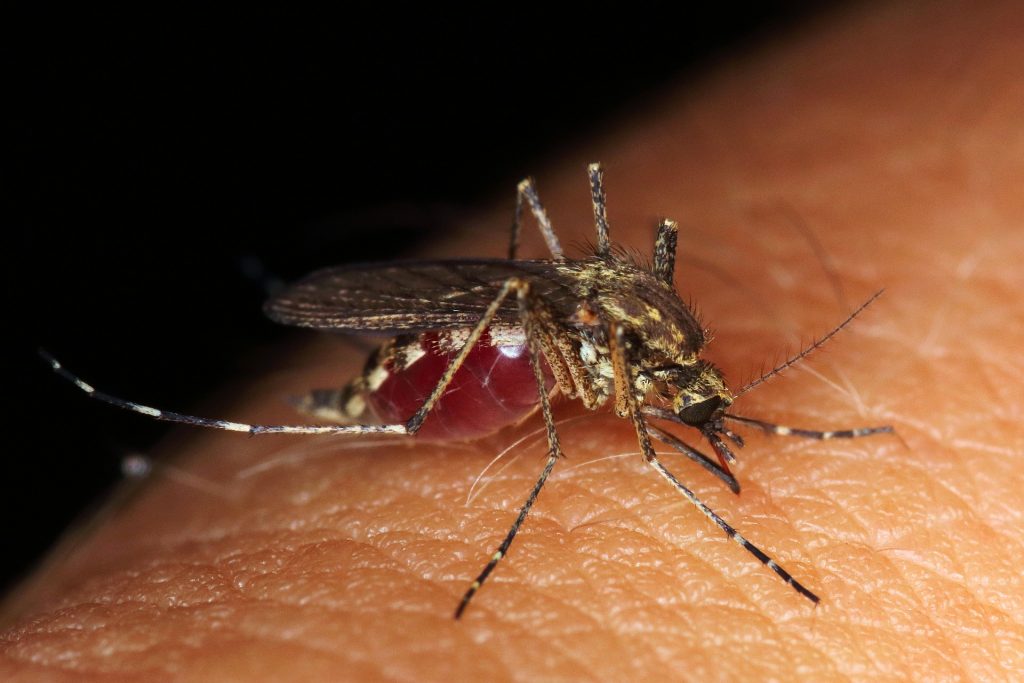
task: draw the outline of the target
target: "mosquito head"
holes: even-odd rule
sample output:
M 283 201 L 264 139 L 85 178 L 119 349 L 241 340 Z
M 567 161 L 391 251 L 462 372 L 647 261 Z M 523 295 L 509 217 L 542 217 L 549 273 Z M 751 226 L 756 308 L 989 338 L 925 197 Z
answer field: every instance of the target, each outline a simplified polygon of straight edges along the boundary
M 667 386 L 672 399 L 672 411 L 682 423 L 704 430 L 710 429 L 715 432 L 715 425 L 720 424 L 725 411 L 731 404 L 734 397 L 727 387 L 720 371 L 713 365 L 703 360 L 688 366 L 676 366 L 660 370 L 655 373 Z

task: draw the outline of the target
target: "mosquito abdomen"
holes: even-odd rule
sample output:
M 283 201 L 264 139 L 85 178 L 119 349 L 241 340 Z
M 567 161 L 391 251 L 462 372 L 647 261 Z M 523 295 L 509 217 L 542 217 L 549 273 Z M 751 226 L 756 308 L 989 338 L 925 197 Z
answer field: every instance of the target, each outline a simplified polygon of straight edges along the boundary
M 469 440 L 493 433 L 528 416 L 539 405 L 539 396 L 530 365 L 525 339 L 520 328 L 490 328 L 471 351 L 449 386 L 430 412 L 416 436 L 433 440 Z M 403 348 L 397 349 L 376 368 L 368 368 L 365 376 L 368 382 L 366 400 L 378 419 L 385 423 L 402 423 L 421 406 L 462 344 L 461 331 L 447 332 L 427 332 L 410 339 Z M 545 362 L 544 367 L 548 391 L 554 386 L 554 380 Z

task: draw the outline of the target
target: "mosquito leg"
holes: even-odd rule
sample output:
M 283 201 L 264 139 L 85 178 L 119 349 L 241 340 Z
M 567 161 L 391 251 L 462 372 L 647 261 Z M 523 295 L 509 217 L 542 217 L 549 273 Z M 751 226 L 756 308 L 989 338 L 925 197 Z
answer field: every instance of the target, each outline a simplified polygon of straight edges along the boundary
M 540 350 L 537 311 L 537 305 L 530 301 L 528 285 L 521 282 L 517 287 L 520 307 L 520 314 L 526 334 L 531 367 L 538 390 L 542 414 L 545 423 L 549 447 L 549 457 L 542 472 L 503 541 L 484 568 L 463 596 L 454 614 L 456 619 L 460 618 L 473 597 L 507 552 L 524 521 L 527 517 L 558 459 L 562 454 L 540 362 Z
M 647 423 L 648 433 L 673 448 L 701 466 L 724 482 L 732 492 L 738 494 L 740 490 L 740 485 L 729 470 L 715 462 L 699 451 L 672 434 Z
M 686 487 L 652 454 L 648 459 L 649 464 L 666 479 L 709 519 L 725 532 L 727 536 L 753 555 L 776 574 L 796 591 L 816 604 L 820 601 L 819 597 L 795 579 L 769 556 L 747 540 L 705 504 L 691 491 Z
M 571 372 L 568 364 L 562 354 L 556 327 L 550 325 L 550 315 L 543 311 L 545 320 L 539 320 L 534 328 L 541 352 L 547 360 L 548 366 L 554 376 L 556 383 L 560 392 L 567 397 L 576 397 L 576 389 L 573 382 L 574 376 Z
M 217 419 L 206 418 L 167 411 L 120 398 L 98 390 L 63 367 L 59 361 L 47 352 L 40 350 L 40 354 L 56 373 L 73 384 L 91 398 L 159 420 L 228 431 L 245 432 L 252 435 L 273 433 L 282 434 L 414 434 L 421 426 L 426 416 L 448 386 L 457 371 L 491 322 L 508 294 L 526 285 L 516 278 L 510 278 L 504 284 L 475 327 L 458 353 L 453 357 L 441 378 L 428 397 L 413 416 L 405 424 L 366 425 L 362 424 L 322 425 L 265 425 L 241 423 Z
M 609 234 L 609 226 L 607 218 L 605 193 L 603 185 L 603 171 L 599 163 L 591 163 L 587 169 L 591 190 L 591 195 L 597 235 L 596 256 L 605 257 L 611 254 L 611 244 Z
M 495 568 L 500 560 L 504 558 L 512 542 L 533 506 L 540 491 L 554 467 L 557 457 L 549 455 L 546 465 L 505 538 L 484 568 L 464 594 L 454 614 L 455 619 L 461 618 L 469 603 L 485 581 Z
M 538 335 L 543 353 L 548 360 L 548 364 L 555 376 L 561 392 L 566 396 L 579 398 L 587 409 L 593 409 L 598 405 L 599 399 L 598 391 L 586 367 L 580 358 L 572 340 L 565 333 L 547 308 L 540 306 L 534 306 L 534 318 L 539 330 Z
M 654 248 L 654 273 L 657 278 L 670 286 L 674 286 L 674 277 L 678 236 L 678 224 L 674 221 L 664 218 L 659 225 Z
M 892 426 L 867 427 L 841 430 L 823 431 L 794 428 L 727 413 L 725 418 L 758 427 L 767 433 L 784 436 L 794 436 L 819 440 L 827 440 L 839 438 L 857 438 L 879 434 L 886 434 L 895 432 Z
M 274 433 L 307 434 L 367 434 L 378 433 L 407 434 L 406 425 L 257 425 L 193 416 L 159 409 L 120 398 L 98 390 L 68 370 L 55 358 L 47 352 L 40 350 L 40 355 L 58 375 L 69 381 L 91 398 L 159 420 L 186 424 L 194 426 L 253 434 Z
M 522 192 L 517 188 L 516 198 L 514 208 L 513 221 L 510 232 L 510 237 L 508 255 L 509 260 L 516 260 L 519 244 L 519 238 L 521 230 L 522 212 Z
M 538 227 L 552 256 L 555 261 L 563 261 L 564 257 L 560 243 L 544 208 L 540 200 L 532 178 L 526 178 L 518 184 L 514 213 L 514 218 L 510 236 L 509 255 L 509 260 L 515 260 L 517 256 L 521 224 L 523 203 L 525 199 L 537 221 Z
M 701 429 L 702 433 L 711 445 L 720 464 L 722 470 L 730 474 L 729 464 L 737 461 L 732 449 L 717 435 L 716 431 L 723 433 L 739 447 L 743 447 L 743 441 L 741 437 L 727 429 L 720 428 L 716 424 L 716 429 Z M 643 405 L 640 411 L 655 418 L 673 422 L 680 425 L 693 427 L 682 420 L 678 415 L 667 409 L 655 406 Z
M 598 406 L 600 399 L 600 395 L 595 382 L 589 373 L 587 368 L 578 354 L 571 340 L 564 335 L 555 333 L 552 337 L 562 359 L 566 365 L 575 387 L 574 393 L 583 403 L 586 408 L 592 410 Z
M 616 375 L 624 372 L 626 379 L 616 381 L 616 387 L 627 386 L 631 390 L 625 393 L 624 398 L 646 461 L 709 519 L 725 532 L 727 536 L 753 555 L 799 593 L 813 602 L 818 603 L 820 598 L 796 580 L 769 556 L 747 540 L 705 504 L 690 490 L 686 487 L 659 461 L 651 443 L 644 415 L 638 404 L 636 395 L 632 388 L 631 373 L 625 358 L 621 328 L 614 324 L 609 331 L 609 340 L 613 368 Z

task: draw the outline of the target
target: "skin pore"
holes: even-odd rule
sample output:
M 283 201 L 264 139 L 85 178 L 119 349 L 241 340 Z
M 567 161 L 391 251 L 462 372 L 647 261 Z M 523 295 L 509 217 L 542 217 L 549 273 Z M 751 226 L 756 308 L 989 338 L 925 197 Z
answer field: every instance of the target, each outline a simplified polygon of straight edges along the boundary
M 101 676 L 222 680 L 419 680 L 894 679 L 1001 679 L 1024 670 L 1024 580 L 1021 575 L 1024 462 L 1020 348 L 1024 347 L 1023 232 L 1024 94 L 1012 65 L 1024 64 L 1019 5 L 952 5 L 859 6 L 733 62 L 533 175 L 564 246 L 594 239 L 584 165 L 604 162 L 613 240 L 648 255 L 660 215 L 681 222 L 676 286 L 715 334 L 707 353 L 735 388 L 833 326 L 879 288 L 887 290 L 853 325 L 808 361 L 738 399 L 733 412 L 798 427 L 824 429 L 893 424 L 900 435 L 824 442 L 764 436 L 749 428 L 734 471 L 744 490 L 736 497 L 705 471 L 659 447 L 669 468 L 705 502 L 823 599 L 816 608 L 721 533 L 641 461 L 631 426 L 608 411 L 591 413 L 564 399 L 554 402 L 565 452 L 512 548 L 458 623 L 451 618 L 458 600 L 503 537 L 545 462 L 540 417 L 471 444 L 406 443 L 393 438 L 266 437 L 179 429 L 154 457 L 174 468 L 155 472 L 74 537 L 6 603 L 0 653 L 3 680 Z M 348 378 L 364 361 L 351 345 L 312 335 L 308 346 L 235 393 L 246 398 L 212 415 L 267 424 L 297 421 L 282 398 Z M 507 195 L 472 222 L 462 240 L 436 246 L 427 257 L 501 255 L 515 178 Z M 543 244 L 528 223 L 522 254 L 542 255 Z M 472 486 L 495 454 L 511 451 Z M 693 432 L 672 431 L 709 453 Z

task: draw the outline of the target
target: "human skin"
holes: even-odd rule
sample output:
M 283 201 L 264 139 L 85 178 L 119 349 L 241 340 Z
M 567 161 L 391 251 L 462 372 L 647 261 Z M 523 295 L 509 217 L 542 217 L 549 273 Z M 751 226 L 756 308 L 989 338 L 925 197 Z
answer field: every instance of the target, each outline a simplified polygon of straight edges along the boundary
M 564 399 L 555 403 L 565 453 L 510 552 L 458 622 L 451 617 L 458 600 L 506 532 L 545 461 L 543 438 L 524 441 L 484 476 L 467 504 L 473 482 L 495 455 L 542 427 L 538 417 L 470 445 L 274 436 L 179 430 L 158 455 L 168 465 L 79 533 L 7 603 L 0 645 L 0 676 L 5 680 L 116 678 L 234 680 L 998 680 L 1024 674 L 1024 555 L 1023 305 L 1024 203 L 1023 11 L 1018 4 L 859 6 L 725 65 L 534 175 L 564 245 L 593 238 L 584 163 L 604 161 L 613 239 L 649 254 L 657 216 L 681 221 L 677 288 L 716 333 L 706 352 L 736 388 L 804 341 L 824 334 L 877 289 L 887 290 L 860 318 L 808 361 L 736 400 L 735 413 L 820 430 L 892 423 L 899 435 L 824 442 L 760 435 L 750 429 L 734 470 L 743 488 L 738 497 L 694 465 L 667 453 L 664 461 L 709 505 L 823 598 L 815 607 L 721 533 L 641 461 L 630 425 L 607 410 L 592 414 Z M 364 359 L 336 340 L 319 339 L 237 394 L 246 399 L 219 411 L 222 417 L 270 423 L 296 421 L 281 398 L 345 379 Z M 463 239 L 435 247 L 430 256 L 501 255 L 511 197 L 480 213 Z M 535 231 L 528 227 L 527 252 L 542 253 Z

